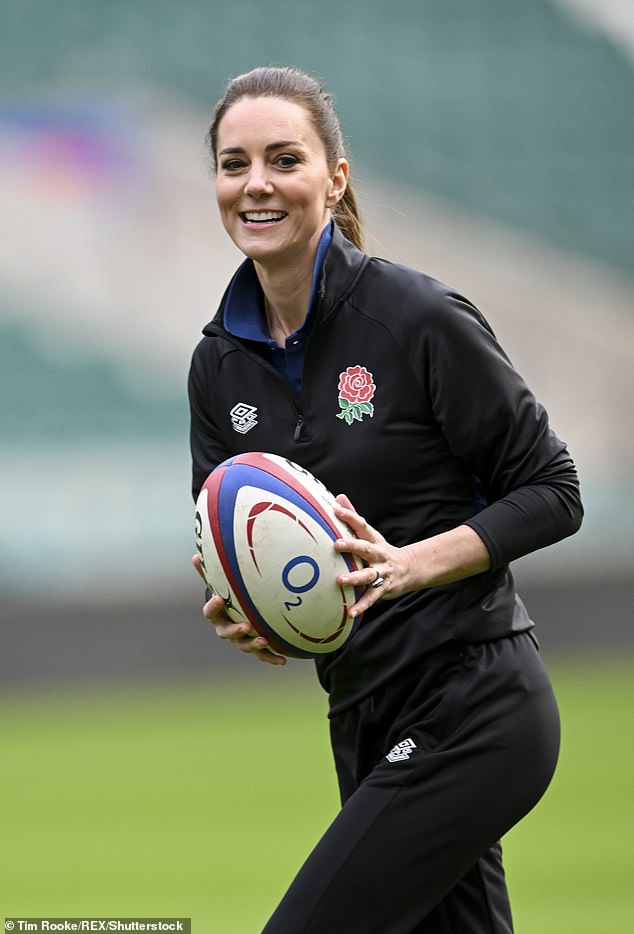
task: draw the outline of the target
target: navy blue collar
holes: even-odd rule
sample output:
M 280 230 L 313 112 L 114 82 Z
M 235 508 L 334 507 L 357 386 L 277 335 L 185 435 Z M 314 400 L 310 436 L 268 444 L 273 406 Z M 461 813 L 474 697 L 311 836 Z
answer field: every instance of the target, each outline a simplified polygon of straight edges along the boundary
M 239 338 L 262 342 L 275 345 L 267 331 L 263 293 L 252 260 L 246 259 L 237 270 L 231 283 L 225 304 L 224 315 L 224 326 L 228 332 Z M 330 221 L 323 231 L 317 248 L 313 271 L 311 295 L 306 317 L 300 328 L 287 338 L 287 342 L 299 335 L 306 336 L 312 324 L 313 313 L 316 303 L 316 297 L 324 261 L 332 240 L 334 223 Z

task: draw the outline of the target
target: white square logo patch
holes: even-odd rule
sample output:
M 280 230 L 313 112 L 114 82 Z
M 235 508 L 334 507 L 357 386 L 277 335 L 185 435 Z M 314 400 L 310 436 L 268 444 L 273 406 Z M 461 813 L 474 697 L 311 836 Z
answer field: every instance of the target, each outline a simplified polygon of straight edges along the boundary
M 241 434 L 245 434 L 258 424 L 257 411 L 256 407 L 245 403 L 239 402 L 231 409 L 230 414 L 232 424 L 235 431 Z

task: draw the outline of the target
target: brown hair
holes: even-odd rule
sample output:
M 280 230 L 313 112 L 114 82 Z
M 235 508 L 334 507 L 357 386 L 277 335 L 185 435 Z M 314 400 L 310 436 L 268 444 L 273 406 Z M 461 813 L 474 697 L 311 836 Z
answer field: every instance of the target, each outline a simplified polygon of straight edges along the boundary
M 324 144 L 328 166 L 333 169 L 338 160 L 345 157 L 345 150 L 340 123 L 331 99 L 316 79 L 300 70 L 292 67 L 267 66 L 256 68 L 231 80 L 214 110 L 212 121 L 207 137 L 213 160 L 214 170 L 217 170 L 217 139 L 220 122 L 230 107 L 243 97 L 277 97 L 297 103 L 309 113 L 315 129 Z M 332 210 L 333 219 L 346 238 L 361 249 L 363 241 L 363 234 L 357 202 L 349 182 L 343 196 Z

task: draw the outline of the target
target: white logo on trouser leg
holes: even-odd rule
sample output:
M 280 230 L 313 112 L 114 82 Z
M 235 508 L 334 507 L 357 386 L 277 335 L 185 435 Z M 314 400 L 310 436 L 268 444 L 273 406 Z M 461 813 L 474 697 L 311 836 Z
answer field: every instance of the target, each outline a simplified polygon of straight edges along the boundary
M 386 755 L 386 759 L 391 762 L 395 762 L 408 760 L 412 752 L 416 747 L 416 745 L 411 738 L 408 738 L 393 747 L 390 752 Z

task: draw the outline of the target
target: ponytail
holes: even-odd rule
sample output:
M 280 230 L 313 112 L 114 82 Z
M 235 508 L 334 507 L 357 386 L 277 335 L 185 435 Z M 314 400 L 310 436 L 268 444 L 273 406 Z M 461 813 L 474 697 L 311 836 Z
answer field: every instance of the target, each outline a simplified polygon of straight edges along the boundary
M 337 204 L 331 210 L 332 216 L 336 226 L 340 229 L 341 233 L 359 249 L 363 250 L 363 230 L 355 194 L 349 181 L 343 196 Z

